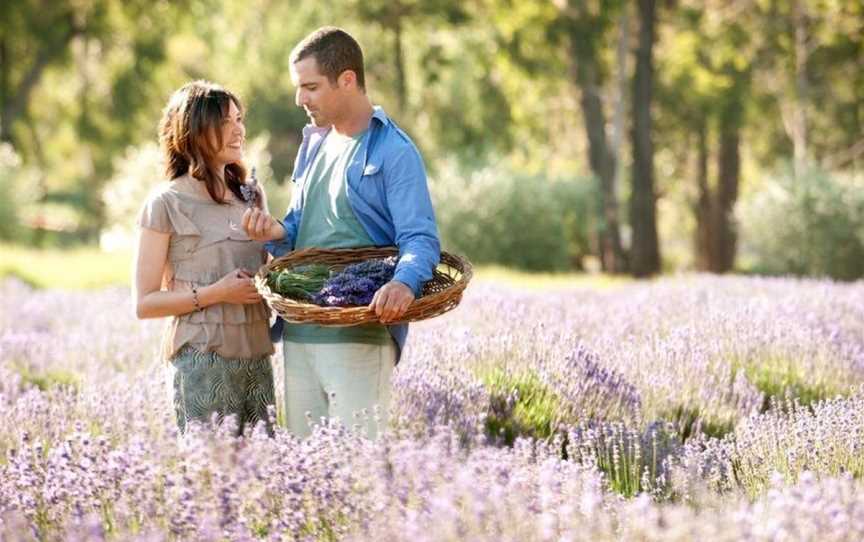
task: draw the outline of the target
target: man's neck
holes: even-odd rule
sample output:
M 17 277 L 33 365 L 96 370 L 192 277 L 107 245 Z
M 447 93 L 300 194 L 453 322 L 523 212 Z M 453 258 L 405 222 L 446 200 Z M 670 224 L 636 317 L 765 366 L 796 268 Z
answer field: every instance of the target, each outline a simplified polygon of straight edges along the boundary
M 350 137 L 364 132 L 369 126 L 374 110 L 368 97 L 365 94 L 360 97 L 348 108 L 348 112 L 342 120 L 334 123 L 333 128 L 335 132 L 341 135 Z

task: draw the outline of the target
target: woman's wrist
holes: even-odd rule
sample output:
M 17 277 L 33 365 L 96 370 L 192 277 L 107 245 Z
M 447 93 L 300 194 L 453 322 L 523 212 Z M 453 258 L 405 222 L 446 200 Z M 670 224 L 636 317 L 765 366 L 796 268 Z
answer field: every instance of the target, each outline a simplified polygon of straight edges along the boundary
M 192 290 L 192 301 L 194 310 L 199 311 L 203 309 L 200 303 L 198 292 L 198 288 L 195 286 L 193 286 L 191 292 Z
M 222 294 L 221 290 L 218 284 L 212 284 L 197 289 L 197 296 L 199 307 L 197 308 L 204 308 L 221 302 Z
M 283 223 L 277 219 L 273 218 L 275 223 L 271 226 L 269 234 L 269 241 L 275 242 L 276 241 L 280 241 L 285 238 L 286 230 Z

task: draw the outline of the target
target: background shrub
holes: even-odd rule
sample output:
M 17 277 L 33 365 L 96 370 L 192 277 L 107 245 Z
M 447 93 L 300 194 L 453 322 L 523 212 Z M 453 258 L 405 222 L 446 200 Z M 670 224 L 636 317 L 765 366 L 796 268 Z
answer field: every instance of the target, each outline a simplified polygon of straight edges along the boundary
M 496 264 L 534 271 L 556 271 L 582 268 L 582 259 L 590 252 L 589 237 L 592 215 L 591 178 L 550 178 L 523 174 L 502 168 L 488 168 L 466 175 L 452 167 L 444 167 L 430 182 L 443 248 L 465 255 L 475 263 Z
M 742 227 L 742 248 L 750 264 L 750 270 L 762 273 L 826 276 L 838 279 L 851 280 L 864 277 L 864 176 L 857 174 L 833 174 L 814 168 L 794 179 L 790 171 L 770 178 L 763 189 L 743 201 L 739 209 L 739 216 Z
M 20 158 L 11 145 L 0 143 L 0 194 L 4 194 L 0 199 L 0 240 L 11 241 L 27 241 L 27 231 L 22 222 L 27 207 L 36 201 L 42 195 L 36 188 L 38 184 L 35 178 L 36 172 L 23 166 Z

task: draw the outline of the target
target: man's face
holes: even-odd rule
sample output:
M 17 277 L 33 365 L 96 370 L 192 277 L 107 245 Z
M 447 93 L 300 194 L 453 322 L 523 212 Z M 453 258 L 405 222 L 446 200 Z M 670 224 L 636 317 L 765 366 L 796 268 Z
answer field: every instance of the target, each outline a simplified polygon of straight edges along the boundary
M 343 103 L 342 89 L 336 84 L 331 84 L 327 77 L 320 73 L 316 59 L 312 55 L 292 64 L 291 69 L 291 75 L 292 81 L 296 87 L 295 102 L 298 106 L 304 108 L 313 125 L 321 127 L 331 125 L 337 122 L 342 113 Z

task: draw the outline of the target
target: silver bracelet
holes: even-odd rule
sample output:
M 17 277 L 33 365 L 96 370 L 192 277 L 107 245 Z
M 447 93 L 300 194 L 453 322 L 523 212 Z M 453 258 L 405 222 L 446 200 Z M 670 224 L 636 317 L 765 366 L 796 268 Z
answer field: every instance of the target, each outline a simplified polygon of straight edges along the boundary
M 197 287 L 192 286 L 192 300 L 196 311 L 198 311 L 202 310 L 202 308 L 199 302 L 198 296 L 198 292 Z

